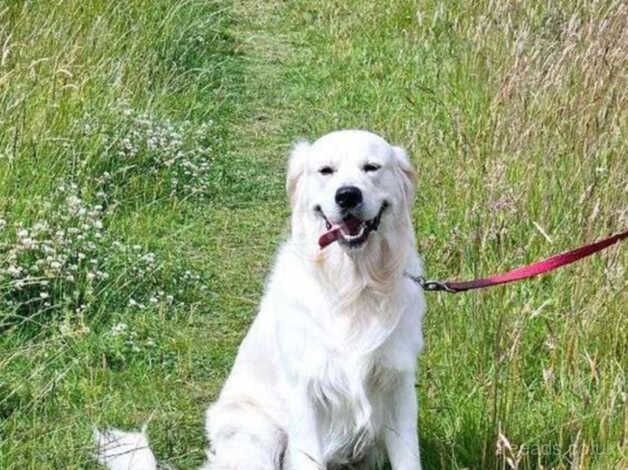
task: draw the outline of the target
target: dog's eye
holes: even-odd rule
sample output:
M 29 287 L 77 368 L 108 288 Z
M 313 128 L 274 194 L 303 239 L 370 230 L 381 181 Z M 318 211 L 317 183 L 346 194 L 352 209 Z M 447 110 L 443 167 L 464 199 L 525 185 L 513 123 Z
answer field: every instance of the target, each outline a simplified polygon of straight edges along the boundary
M 382 167 L 380 165 L 372 163 L 367 163 L 362 168 L 364 172 L 373 172 L 378 170 Z
M 335 170 L 331 167 L 329 166 L 324 166 L 318 170 L 320 174 L 325 175 L 329 175 L 333 174 Z

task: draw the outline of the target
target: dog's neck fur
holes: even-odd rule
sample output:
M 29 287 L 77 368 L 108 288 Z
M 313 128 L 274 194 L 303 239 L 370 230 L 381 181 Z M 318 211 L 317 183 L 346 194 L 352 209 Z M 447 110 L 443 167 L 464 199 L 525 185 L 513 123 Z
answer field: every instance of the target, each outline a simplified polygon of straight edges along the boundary
M 364 246 L 357 249 L 350 249 L 335 242 L 323 250 L 318 247 L 317 240 L 321 232 L 308 233 L 306 224 L 293 224 L 292 242 L 300 252 L 305 263 L 319 283 L 327 298 L 331 300 L 333 307 L 329 314 L 333 321 L 344 322 L 346 331 L 344 339 L 347 346 L 366 352 L 371 351 L 381 344 L 398 323 L 401 312 L 396 303 L 396 292 L 406 270 L 408 261 L 413 254 L 416 244 L 409 215 L 394 214 L 391 219 L 394 226 L 389 229 L 396 234 L 393 241 L 385 236 L 385 230 L 372 233 Z M 370 312 L 375 315 L 365 316 L 363 312 Z

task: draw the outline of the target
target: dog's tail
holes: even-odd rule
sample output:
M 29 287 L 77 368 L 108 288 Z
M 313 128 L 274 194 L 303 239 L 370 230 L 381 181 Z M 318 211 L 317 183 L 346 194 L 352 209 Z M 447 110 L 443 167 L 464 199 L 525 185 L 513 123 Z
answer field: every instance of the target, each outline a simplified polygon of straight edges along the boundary
M 280 470 L 287 442 L 285 434 L 271 419 L 255 406 L 244 403 L 234 403 L 229 405 L 218 402 L 208 409 L 206 426 L 212 449 L 208 453 L 208 462 L 199 470 Z M 94 439 L 96 443 L 95 459 L 109 470 L 175 470 L 170 466 L 158 463 L 149 445 L 145 425 L 140 432 L 131 432 L 115 429 L 99 430 L 94 428 Z
M 287 442 L 286 434 L 260 409 L 253 404 L 238 402 L 227 404 L 219 401 L 208 409 L 206 417 L 206 427 L 211 446 L 208 458 L 209 464 L 203 469 L 208 470 L 280 470 Z
M 127 432 L 115 429 L 102 430 L 94 429 L 94 439 L 96 443 L 96 460 L 110 470 L 156 470 L 160 469 L 165 470 L 170 467 L 159 465 L 149 446 L 145 427 L 139 432 Z

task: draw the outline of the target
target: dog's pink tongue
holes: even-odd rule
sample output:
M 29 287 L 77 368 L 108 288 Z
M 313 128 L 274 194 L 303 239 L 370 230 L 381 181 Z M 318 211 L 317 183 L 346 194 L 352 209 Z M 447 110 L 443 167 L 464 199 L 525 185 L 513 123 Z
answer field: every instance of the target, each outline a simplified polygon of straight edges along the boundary
M 339 238 L 340 234 L 340 225 L 335 225 L 320 236 L 318 242 L 320 248 L 323 249 L 327 246 L 335 241 Z
M 319 246 L 322 249 L 337 240 L 340 236 L 340 231 L 342 226 L 344 226 L 346 232 L 352 235 L 357 234 L 360 228 L 362 221 L 354 217 L 350 216 L 344 220 L 341 224 L 337 224 L 333 226 L 326 232 L 321 235 L 318 240 Z

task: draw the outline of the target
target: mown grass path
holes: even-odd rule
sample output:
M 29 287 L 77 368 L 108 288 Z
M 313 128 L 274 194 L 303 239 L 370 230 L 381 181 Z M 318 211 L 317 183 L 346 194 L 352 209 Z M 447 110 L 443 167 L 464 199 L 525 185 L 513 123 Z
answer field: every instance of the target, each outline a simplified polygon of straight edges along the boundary
M 288 211 L 283 192 L 285 153 L 296 137 L 314 138 L 335 128 L 368 128 L 409 149 L 418 170 L 420 185 L 414 221 L 429 275 L 469 277 L 501 270 L 607 234 L 626 223 L 626 76 L 620 72 L 628 45 L 625 29 L 626 7 L 619 3 L 560 2 L 556 4 L 481 2 L 450 7 L 436 1 L 396 1 L 385 7 L 367 2 L 153 2 L 138 0 L 109 9 L 108 2 L 69 2 L 64 12 L 47 3 L 7 8 L 1 19 L 5 56 L 0 66 L 1 139 L 0 144 L 0 285 L 4 296 L 0 316 L 0 468 L 90 468 L 91 424 L 136 427 L 147 421 L 150 438 L 160 459 L 181 468 L 194 468 L 204 459 L 203 412 L 221 386 L 256 307 L 276 247 L 286 232 Z M 625 251 L 615 248 L 552 276 L 490 291 L 453 296 L 431 295 L 426 323 L 426 350 L 419 363 L 420 423 L 424 468 L 622 468 L 626 462 L 625 418 L 626 314 L 624 307 Z M 42 255 L 43 245 L 67 254 L 64 263 L 76 265 L 75 276 Z M 52 280 L 25 289 L 15 283 L 41 272 Z M 76 258 L 85 249 L 98 269 Z M 69 242 L 58 242 L 53 231 L 67 230 Z M 42 219 L 55 229 L 34 228 Z

